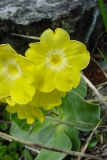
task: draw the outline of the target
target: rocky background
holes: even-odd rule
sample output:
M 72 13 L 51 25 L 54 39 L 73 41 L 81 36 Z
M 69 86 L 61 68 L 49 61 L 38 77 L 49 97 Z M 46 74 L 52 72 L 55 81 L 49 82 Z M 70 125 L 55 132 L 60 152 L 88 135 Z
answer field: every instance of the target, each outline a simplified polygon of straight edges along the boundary
M 54 29 L 58 27 L 62 28 L 69 32 L 71 39 L 78 40 L 85 43 L 91 54 L 91 57 L 95 58 L 98 63 L 104 61 L 98 52 L 97 47 L 101 49 L 102 52 L 107 54 L 107 34 L 103 34 L 100 38 L 100 41 L 97 41 L 99 36 L 105 29 L 103 23 L 102 18 L 98 9 L 97 0 L 0 0 L 0 44 L 7 43 L 11 44 L 16 51 L 21 54 L 24 54 L 30 42 L 34 42 L 36 40 L 13 36 L 12 33 L 30 36 L 40 36 L 43 31 L 48 28 Z M 107 123 L 107 118 L 105 118 L 104 126 L 102 123 L 102 128 L 99 128 L 99 133 L 97 138 L 98 144 L 90 149 L 87 150 L 86 153 L 98 156 L 107 157 L 107 148 L 106 137 L 107 127 L 106 129 Z M 91 60 L 89 65 L 84 71 L 85 76 L 96 86 L 103 83 L 107 82 L 107 79 L 98 64 Z M 83 141 L 85 143 L 90 134 L 89 132 L 81 132 L 79 136 L 84 147 Z M 107 85 L 100 85 L 99 89 L 104 95 L 104 100 L 107 94 Z M 106 107 L 100 101 L 101 105 L 101 119 L 105 115 L 106 111 Z M 86 98 L 91 100 L 95 98 L 95 95 L 91 91 L 90 88 Z M 16 154 L 21 152 L 21 158 L 22 156 L 22 151 L 19 152 L 19 147 L 15 148 L 16 149 L 9 148 L 9 153 L 13 154 L 15 149 Z M 0 110 L 0 114 L 1 122 L 4 122 L 2 105 L 1 103 Z M 1 130 L 4 132 L 9 133 L 10 121 L 8 126 L 7 124 L 7 128 Z M 107 63 L 103 63 L 103 67 L 107 74 Z M 8 146 L 10 146 L 10 141 L 8 145 L 8 143 L 4 139 L 3 144 Z M 107 4 L 107 0 L 103 1 Z M 72 158 L 68 156 L 68 160 Z M 7 116 L 5 118 L 7 121 Z M 93 140 L 95 137 L 93 135 Z M 97 44 L 96 46 L 95 48 L 95 44 Z M 1 127 L 2 123 L 0 126 Z M 2 140 L 1 143 L 2 145 Z M 25 152 L 24 155 L 25 157 Z
M 36 41 L 34 40 L 18 37 L 11 35 L 11 33 L 22 34 L 22 35 L 33 36 L 40 36 L 43 31 L 48 28 L 54 29 L 58 27 L 62 28 L 69 32 L 71 39 L 79 40 L 80 41 L 85 43 L 89 49 L 92 47 L 103 27 L 103 25 L 101 21 L 101 16 L 99 16 L 99 13 L 97 4 L 95 0 L 4 0 L 0 0 L 0 44 L 7 43 L 11 44 L 19 53 L 24 54 L 25 51 L 28 47 L 28 43 Z M 99 25 L 96 24 L 98 23 Z

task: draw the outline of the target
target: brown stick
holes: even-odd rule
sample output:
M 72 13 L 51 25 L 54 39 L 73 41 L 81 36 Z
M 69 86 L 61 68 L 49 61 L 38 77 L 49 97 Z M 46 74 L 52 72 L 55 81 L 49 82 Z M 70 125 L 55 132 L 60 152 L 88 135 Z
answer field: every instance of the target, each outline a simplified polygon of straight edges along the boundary
M 7 134 L 0 132 L 0 137 L 2 137 L 3 139 L 3 137 L 16 141 L 28 146 L 34 147 L 34 146 L 39 148 L 48 150 L 58 152 L 67 154 L 77 156 L 86 157 L 91 159 L 100 160 L 105 160 L 99 157 L 88 154 L 83 153 L 79 152 L 72 151 L 60 149 L 58 148 L 54 148 L 39 144 L 27 141 L 23 140 L 13 136 L 11 136 Z

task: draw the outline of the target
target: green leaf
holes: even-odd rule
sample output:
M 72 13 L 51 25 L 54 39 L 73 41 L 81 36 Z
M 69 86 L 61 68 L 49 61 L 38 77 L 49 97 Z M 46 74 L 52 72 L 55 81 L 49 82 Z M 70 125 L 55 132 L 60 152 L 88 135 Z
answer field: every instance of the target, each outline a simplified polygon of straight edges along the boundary
M 23 149 L 22 155 L 24 159 L 29 160 L 33 160 L 31 153 L 30 154 L 29 150 L 25 149 L 24 151 Z
M 14 122 L 20 127 L 24 130 L 27 131 L 29 131 L 30 127 L 30 125 L 26 123 L 26 120 L 18 119 L 17 113 L 13 113 L 15 114 L 10 114 L 12 122 Z
M 107 64 L 107 60 L 102 51 L 98 48 L 97 48 L 102 57 Z
M 8 145 L 8 149 L 11 150 L 12 149 L 16 149 L 17 145 L 17 142 L 13 141 L 9 143 L 11 144 Z
M 88 131 L 92 130 L 96 126 L 100 119 L 100 109 L 99 105 L 88 103 L 76 93 L 72 91 L 71 91 L 69 92 L 68 92 L 65 98 L 63 98 L 62 108 L 63 118 L 62 120 L 72 124 L 76 128 L 83 131 Z
M 78 134 L 79 134 L 78 130 L 73 127 L 67 126 L 69 125 L 64 125 L 64 131 L 68 136 L 70 139 L 72 143 L 72 150 L 77 151 L 79 151 L 80 147 L 80 139 L 78 138 Z
M 70 140 L 66 134 L 64 133 L 63 129 L 63 125 L 58 125 L 56 128 L 53 136 L 52 139 L 49 140 L 46 144 L 46 146 L 56 148 L 67 150 L 70 150 L 72 146 Z M 62 160 L 66 155 L 66 154 L 55 152 L 47 150 L 42 149 L 40 153 L 38 154 L 37 158 L 34 159 L 37 160 L 43 160 L 41 159 L 48 160 Z
M 71 143 L 69 138 L 65 133 L 63 129 L 64 127 L 64 125 L 58 124 L 56 124 L 56 122 L 48 124 L 44 129 L 44 127 L 39 130 L 35 132 L 31 132 L 30 136 L 29 133 L 25 131 L 24 131 L 20 128 L 19 127 L 16 123 L 13 122 L 11 127 L 10 132 L 12 135 L 22 139 L 26 140 L 30 139 L 28 140 L 35 143 L 43 144 L 51 147 L 53 146 L 54 148 L 59 147 L 57 148 L 67 149 L 71 149 Z M 57 157 L 56 159 L 59 160 L 61 160 L 61 157 L 65 157 L 67 155 L 60 153 L 56 153 L 55 151 L 54 158 Z M 42 154 L 47 154 L 47 157 L 49 157 L 51 151 L 43 150 L 42 149 L 40 156 L 41 158 Z M 47 120 L 50 121 L 51 123 L 51 120 Z
M 12 158 L 12 160 L 18 160 L 19 158 L 18 154 L 14 152 L 13 154 L 11 154 L 10 154 Z M 12 153 L 12 151 L 10 152 Z
M 6 121 L 10 121 L 10 113 L 4 109 L 3 112 L 3 116 Z
M 7 160 L 14 160 L 7 154 L 6 154 L 4 159 Z
M 52 136 L 54 132 L 55 126 L 54 126 L 51 124 L 40 130 L 36 132 L 31 132 L 33 133 L 29 134 L 30 133 L 23 130 L 20 128 L 19 127 L 16 123 L 13 122 L 10 130 L 11 135 L 15 136 L 24 140 L 28 140 L 29 138 L 29 141 L 43 144 L 47 143 L 48 141 Z
M 62 100 L 62 105 L 53 109 L 53 112 L 57 113 L 55 114 L 51 114 L 50 117 L 53 117 L 60 121 L 58 122 L 49 119 L 45 119 L 43 123 L 38 122 L 40 121 L 35 122 L 32 126 L 26 124 L 25 121 L 19 120 L 15 114 L 12 115 L 11 118 L 13 122 L 11 127 L 10 132 L 12 135 L 22 139 L 31 141 L 32 142 L 37 143 L 51 147 L 70 150 L 70 149 L 78 151 L 80 147 L 80 141 L 78 137 L 78 131 L 77 129 L 84 131 L 89 131 L 93 129 L 96 126 L 100 119 L 100 110 L 99 105 L 88 103 L 82 98 L 86 95 L 86 85 L 83 85 L 84 81 L 75 89 L 67 93 L 66 98 L 65 96 Z M 35 160 L 39 160 L 43 159 L 48 160 L 53 160 L 57 159 L 58 160 L 62 160 L 66 155 L 66 154 L 54 152 L 54 154 L 53 155 L 53 151 L 50 151 L 42 149 L 40 153 L 38 155 Z M 71 126 L 65 124 L 61 124 L 60 122 L 61 121 L 69 123 Z M 81 82 L 83 81 L 82 79 Z
M 1 145 L 2 147 L 2 142 L 0 142 L 0 147 Z M 2 140 L 0 137 L 0 141 Z
M 97 0 L 100 10 L 101 14 L 102 14 L 103 22 L 105 26 L 106 31 L 107 33 L 107 17 L 106 8 L 104 4 L 103 0 Z
M 35 132 L 33 132 L 31 137 L 29 139 L 32 141 L 36 140 L 35 141 L 35 142 L 43 144 L 45 144 L 50 140 L 54 133 L 55 127 L 57 126 L 55 126 L 51 124 L 46 127 L 34 133 Z
M 8 129 L 8 124 L 7 123 L 3 123 L 1 124 L 0 125 L 0 129 L 4 131 Z
M 21 129 L 16 123 L 12 122 L 12 124 L 10 130 L 10 134 L 13 136 L 15 136 L 24 140 L 27 140 L 29 136 L 29 132 L 27 132 Z
M 88 145 L 88 149 L 93 148 L 97 145 L 98 141 L 96 137 L 94 137 L 90 142 Z
M 7 146 L 0 146 L 0 158 L 4 157 L 7 151 Z
M 17 142 L 17 150 L 21 153 L 23 148 L 23 144 L 19 142 Z
M 83 81 L 85 80 L 81 78 L 81 80 L 78 86 L 79 87 L 77 87 L 71 90 L 77 93 L 83 98 L 86 96 L 87 90 L 87 85 L 85 81 Z

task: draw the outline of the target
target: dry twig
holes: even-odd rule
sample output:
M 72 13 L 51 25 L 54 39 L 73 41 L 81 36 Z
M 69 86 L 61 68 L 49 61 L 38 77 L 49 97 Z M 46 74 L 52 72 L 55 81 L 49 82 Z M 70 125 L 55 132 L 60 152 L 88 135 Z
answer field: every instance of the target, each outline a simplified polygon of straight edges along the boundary
M 10 34 L 16 36 L 17 36 L 30 39 L 40 40 L 40 38 L 39 37 L 31 36 L 22 35 L 13 33 Z
M 83 153 L 79 152 L 72 151 L 60 149 L 58 148 L 54 148 L 43 145 L 36 143 L 31 142 L 23 140 L 13 136 L 11 136 L 7 134 L 0 132 L 0 137 L 4 138 L 3 137 L 10 139 L 11 140 L 13 140 L 19 142 L 23 144 L 31 147 L 35 147 L 43 149 L 57 152 L 62 153 L 68 154 L 69 155 L 78 156 L 85 157 L 95 160 L 105 160 L 99 157 L 88 154 Z

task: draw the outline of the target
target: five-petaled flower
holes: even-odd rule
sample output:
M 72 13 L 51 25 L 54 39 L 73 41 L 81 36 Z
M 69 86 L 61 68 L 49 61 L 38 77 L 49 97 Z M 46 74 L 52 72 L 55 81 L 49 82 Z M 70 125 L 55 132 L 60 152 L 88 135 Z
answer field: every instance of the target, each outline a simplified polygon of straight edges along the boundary
M 18 118 L 21 119 L 26 119 L 28 124 L 30 124 L 34 123 L 35 118 L 39 119 L 40 122 L 43 122 L 44 118 L 44 116 L 42 112 L 39 108 L 40 107 L 35 107 L 31 105 L 30 104 L 29 102 L 28 104 L 24 105 L 15 104 L 14 106 L 7 105 L 6 108 L 7 111 L 11 113 L 16 113 L 17 111 Z
M 6 108 L 11 114 L 17 112 L 19 119 L 27 119 L 27 123 L 32 124 L 37 117 L 42 123 L 44 119 L 43 111 L 39 108 L 42 106 L 45 110 L 49 110 L 56 106 L 61 105 L 62 101 L 61 97 L 65 96 L 67 91 L 71 90 L 73 88 L 77 87 L 80 81 L 81 77 L 81 70 L 85 68 L 88 65 L 90 58 L 89 52 L 87 51 L 86 47 L 83 43 L 74 40 L 70 40 L 69 34 L 63 29 L 57 28 L 54 32 L 50 29 L 45 30 L 40 37 L 40 42 L 37 42 L 29 44 L 30 48 L 25 53 L 26 57 L 17 54 L 15 50 L 8 44 L 0 45 L 0 98 L 1 102 L 8 104 Z
M 0 99 L 0 103 L 1 102 L 9 105 L 6 106 L 6 110 L 11 113 L 17 113 L 19 119 L 26 119 L 28 124 L 30 124 L 34 123 L 35 119 L 35 118 L 39 119 L 40 122 L 43 122 L 44 118 L 44 115 L 41 109 L 41 106 L 39 102 L 40 99 L 35 99 L 34 101 L 35 96 L 33 96 L 34 98 L 27 104 L 22 105 L 18 104 L 13 101 L 12 101 L 11 97 L 6 97 L 2 99 Z M 38 98 L 37 96 L 36 98 Z
M 27 58 L 31 59 L 35 64 L 35 76 L 36 86 L 39 91 L 44 92 L 50 92 L 54 90 L 54 89 L 58 89 L 59 91 L 66 92 L 72 89 L 73 88 L 77 87 L 80 81 L 81 76 L 80 71 L 86 67 L 88 65 L 90 58 L 89 52 L 87 51 L 86 46 L 82 43 L 74 40 L 70 40 L 69 34 L 64 30 L 59 28 L 55 29 L 55 33 L 50 29 L 45 30 L 40 37 L 40 42 L 34 43 L 29 44 L 30 48 L 27 50 L 25 54 Z
M 13 102 L 20 104 L 26 104 L 30 101 L 31 101 L 33 96 L 35 92 L 35 88 L 33 84 L 34 78 L 34 63 L 23 56 L 17 54 L 15 50 L 8 44 L 3 44 L 5 45 L 0 45 L 0 99 L 10 96 Z

